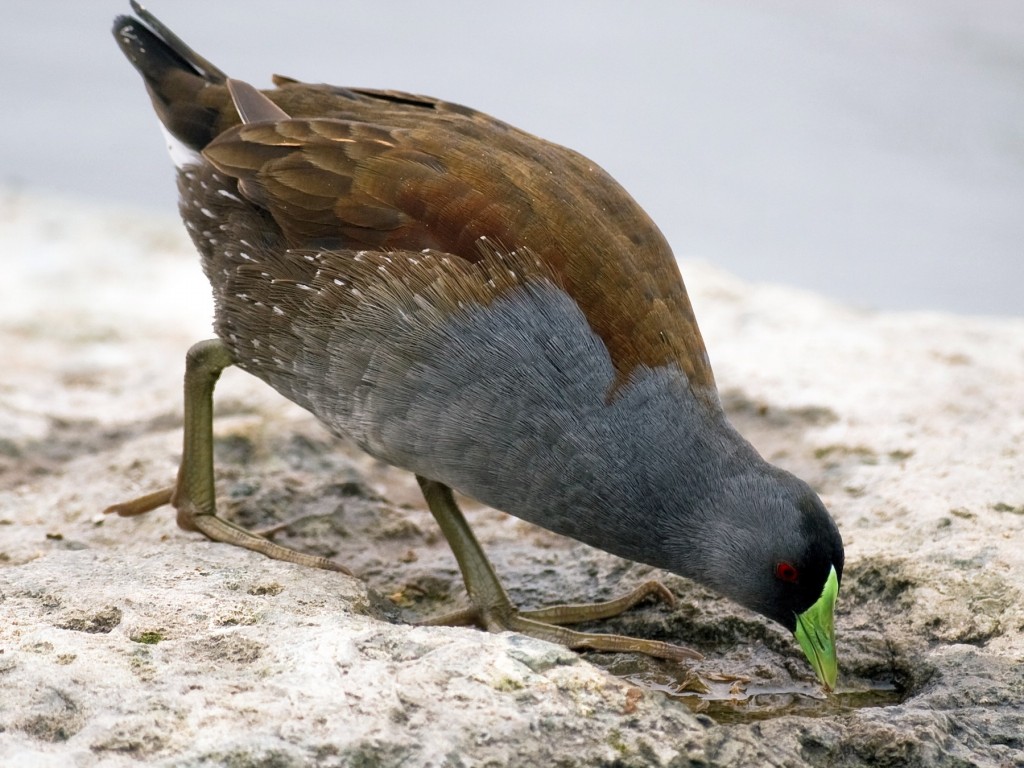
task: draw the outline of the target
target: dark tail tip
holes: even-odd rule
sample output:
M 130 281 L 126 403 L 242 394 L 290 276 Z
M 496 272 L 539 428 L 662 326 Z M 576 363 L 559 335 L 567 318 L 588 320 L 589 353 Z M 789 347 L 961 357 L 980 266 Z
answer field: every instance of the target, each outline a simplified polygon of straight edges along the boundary
M 112 31 L 116 41 L 124 54 L 144 79 L 155 110 L 160 120 L 173 135 L 193 149 L 200 150 L 214 137 L 213 128 L 217 115 L 197 104 L 198 93 L 209 84 L 224 84 L 227 79 L 226 74 L 192 49 L 153 15 L 133 0 L 130 5 L 137 16 L 122 15 L 115 18 Z
M 124 15 L 116 17 L 112 31 L 118 44 L 126 56 L 148 81 L 159 79 L 170 70 L 184 70 L 199 77 L 208 82 L 221 83 L 226 81 L 227 75 L 217 67 L 197 53 L 152 14 L 133 0 L 130 4 L 139 17 Z

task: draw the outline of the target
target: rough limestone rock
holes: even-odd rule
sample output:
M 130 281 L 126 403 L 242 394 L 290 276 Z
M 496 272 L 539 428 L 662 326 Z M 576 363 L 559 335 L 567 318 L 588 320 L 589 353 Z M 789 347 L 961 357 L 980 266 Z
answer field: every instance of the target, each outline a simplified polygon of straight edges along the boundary
M 180 449 L 181 377 L 186 347 L 209 334 L 209 289 L 176 221 L 0 195 L 0 355 L 0 765 L 304 766 L 650 766 L 755 765 L 1015 766 L 1024 759 L 1024 320 L 859 312 L 786 288 L 748 285 L 703 265 L 684 267 L 726 404 L 739 427 L 770 459 L 808 478 L 834 512 L 848 546 L 837 620 L 841 673 L 838 696 L 822 697 L 794 641 L 785 631 L 682 579 L 661 575 L 680 598 L 677 607 L 645 606 L 603 627 L 687 643 L 707 656 L 689 668 L 627 657 L 579 656 L 543 642 L 468 629 L 415 627 L 410 622 L 459 605 L 463 593 L 455 564 L 408 475 L 381 466 L 324 432 L 312 418 L 238 370 L 226 373 L 217 395 L 217 474 L 222 514 L 293 546 L 344 561 L 362 580 L 285 564 L 181 532 L 166 508 L 134 519 L 103 518 L 105 505 L 170 484 Z M 469 516 L 515 599 L 524 604 L 605 598 L 658 574 L 469 503 Z

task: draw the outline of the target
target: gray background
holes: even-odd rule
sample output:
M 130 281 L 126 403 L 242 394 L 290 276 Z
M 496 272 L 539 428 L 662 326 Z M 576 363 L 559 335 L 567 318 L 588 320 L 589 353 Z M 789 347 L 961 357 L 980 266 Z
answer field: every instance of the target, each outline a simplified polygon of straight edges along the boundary
M 401 3 L 378 0 L 292 0 L 286 3 L 233 0 L 155 0 L 148 6 L 199 51 L 233 75 L 265 86 L 272 71 L 310 80 L 407 90 L 465 103 L 581 151 L 608 169 L 654 217 L 681 258 L 709 261 L 749 279 L 800 285 L 864 307 L 1024 315 L 1024 3 L 1019 0 L 911 0 L 636 2 L 555 1 Z M 127 0 L 6 0 L 0 32 L 3 114 L 0 124 L 0 185 L 172 212 L 175 198 L 172 171 L 140 81 L 108 35 L 112 16 L 128 11 Z

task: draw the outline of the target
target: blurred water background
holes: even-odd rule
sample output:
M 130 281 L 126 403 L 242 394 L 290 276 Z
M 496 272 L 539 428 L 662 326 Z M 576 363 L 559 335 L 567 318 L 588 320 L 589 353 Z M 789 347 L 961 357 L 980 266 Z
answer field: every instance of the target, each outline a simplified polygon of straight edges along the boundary
M 748 279 L 801 286 L 864 307 L 1024 315 L 1024 3 L 1019 0 L 719 0 L 627 3 L 591 0 L 403 3 L 396 0 L 153 0 L 149 7 L 196 49 L 233 75 L 266 86 L 271 71 L 309 80 L 425 93 L 470 105 L 586 154 L 610 171 L 654 217 L 681 258 L 706 260 Z M 0 34 L 3 116 L 0 120 L 0 185 L 29 193 L 52 194 L 173 213 L 176 195 L 171 167 L 140 81 L 108 34 L 113 15 L 129 12 L 127 0 L 6 0 Z

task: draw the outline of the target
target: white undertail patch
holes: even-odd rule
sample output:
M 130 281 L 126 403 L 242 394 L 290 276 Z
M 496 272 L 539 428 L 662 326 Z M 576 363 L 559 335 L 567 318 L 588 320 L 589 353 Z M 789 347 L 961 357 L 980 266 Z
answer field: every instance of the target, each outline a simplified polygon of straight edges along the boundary
M 165 137 L 171 158 L 177 168 L 182 169 L 190 165 L 200 164 L 205 162 L 199 153 L 176 138 L 161 123 L 160 127 Z

